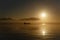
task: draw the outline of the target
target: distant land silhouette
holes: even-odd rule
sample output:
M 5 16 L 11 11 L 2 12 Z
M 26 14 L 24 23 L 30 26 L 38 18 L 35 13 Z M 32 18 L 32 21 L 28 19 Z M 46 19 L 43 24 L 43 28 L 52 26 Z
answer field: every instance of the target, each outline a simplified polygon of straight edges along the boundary
M 19 19 L 23 21 L 25 20 L 29 21 L 33 21 L 40 20 L 39 18 L 31 17 L 32 18 L 27 18 Z
M 22 19 L 18 18 L 20 19 L 8 18 L 0 18 L 0 23 L 19 23 L 28 24 L 38 22 L 36 21 L 41 20 L 39 18 L 31 17 L 29 18 L 20 18 Z
M 17 20 L 24 21 L 25 20 L 30 21 L 31 20 L 32 21 L 37 20 L 41 20 L 38 18 L 33 17 L 29 18 L 25 18 L 19 19 Z M 17 19 L 9 18 L 0 18 L 0 20 L 15 20 Z
M 0 20 L 13 20 L 13 18 L 0 18 Z

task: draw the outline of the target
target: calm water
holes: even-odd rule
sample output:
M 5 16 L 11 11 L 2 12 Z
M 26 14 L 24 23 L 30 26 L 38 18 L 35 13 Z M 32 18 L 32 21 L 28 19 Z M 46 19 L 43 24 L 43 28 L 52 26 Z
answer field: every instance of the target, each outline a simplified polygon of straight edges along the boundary
M 27 24 L 13 23 L 0 23 L 0 40 L 6 40 L 4 39 L 9 40 L 60 40 L 60 24 Z

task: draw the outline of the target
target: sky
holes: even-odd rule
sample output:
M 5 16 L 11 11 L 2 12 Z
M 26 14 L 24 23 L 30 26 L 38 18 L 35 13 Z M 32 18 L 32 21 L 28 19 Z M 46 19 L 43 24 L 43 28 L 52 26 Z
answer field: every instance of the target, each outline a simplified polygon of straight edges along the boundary
M 59 20 L 60 16 L 60 0 L 0 0 L 0 17 L 8 17 L 19 18 L 32 17 L 39 17 L 39 16 L 43 10 L 44 13 L 44 10 L 47 14 L 47 16 L 50 17 L 46 19 L 50 19 L 50 18 L 54 20 L 52 21 L 56 20 L 54 21 L 59 21 L 60 19 Z

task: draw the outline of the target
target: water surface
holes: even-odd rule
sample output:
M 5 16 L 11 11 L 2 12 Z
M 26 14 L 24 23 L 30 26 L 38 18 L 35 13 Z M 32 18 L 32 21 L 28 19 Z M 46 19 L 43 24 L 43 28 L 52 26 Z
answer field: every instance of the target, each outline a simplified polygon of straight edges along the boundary
M 45 23 L 39 24 L 27 24 L 13 23 L 0 23 L 0 39 L 2 40 L 6 40 L 4 39 L 9 40 L 60 40 L 60 24 L 54 23 L 56 24 L 43 24 Z

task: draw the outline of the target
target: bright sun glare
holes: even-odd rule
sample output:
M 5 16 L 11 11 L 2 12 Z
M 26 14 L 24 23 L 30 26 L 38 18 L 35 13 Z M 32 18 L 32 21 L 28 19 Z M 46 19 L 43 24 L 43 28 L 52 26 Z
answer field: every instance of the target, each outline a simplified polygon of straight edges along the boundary
M 44 17 L 42 18 L 46 17 L 46 13 L 44 12 L 42 12 L 41 15 L 41 17 Z

